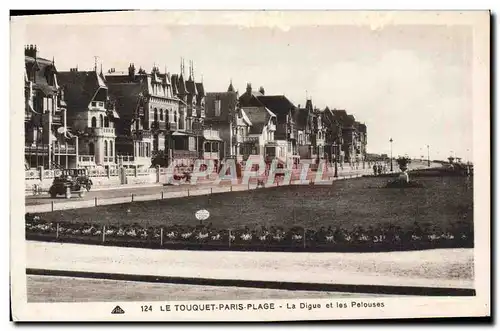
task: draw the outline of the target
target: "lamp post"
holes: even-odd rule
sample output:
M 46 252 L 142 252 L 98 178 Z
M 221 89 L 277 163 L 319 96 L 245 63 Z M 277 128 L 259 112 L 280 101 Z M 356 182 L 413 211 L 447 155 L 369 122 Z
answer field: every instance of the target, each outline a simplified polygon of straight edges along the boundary
M 390 140 L 389 139 L 391 145 L 390 146 L 390 163 L 391 161 L 390 167 L 390 171 L 393 172 L 393 163 L 392 150 L 392 146 L 393 140 L 391 137 Z
M 337 142 L 334 142 L 333 146 L 335 155 L 334 156 L 334 163 L 335 161 L 334 168 L 334 177 L 337 178 L 338 176 L 338 159 L 337 154 L 338 146 Z
M 427 164 L 428 162 L 428 167 L 430 167 L 430 151 L 429 150 L 430 146 L 428 145 L 427 144 L 428 156 L 428 160 Z

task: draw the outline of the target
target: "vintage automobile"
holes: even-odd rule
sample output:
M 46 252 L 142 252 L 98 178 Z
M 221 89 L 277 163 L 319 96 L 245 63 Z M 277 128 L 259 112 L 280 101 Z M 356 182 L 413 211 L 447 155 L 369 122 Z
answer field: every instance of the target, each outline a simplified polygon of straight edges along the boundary
M 87 175 L 86 169 L 63 169 L 61 176 L 55 178 L 49 190 L 49 194 L 53 199 L 59 195 L 65 195 L 66 198 L 71 198 L 72 194 L 78 194 L 78 196 L 83 197 L 85 193 L 85 190 L 89 191 L 92 185 L 92 183 L 90 179 Z

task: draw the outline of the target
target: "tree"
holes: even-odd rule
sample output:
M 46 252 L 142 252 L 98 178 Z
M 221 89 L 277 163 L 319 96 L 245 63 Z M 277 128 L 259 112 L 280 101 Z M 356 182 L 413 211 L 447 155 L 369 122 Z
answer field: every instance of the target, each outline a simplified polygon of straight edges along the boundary
M 402 171 L 406 171 L 408 168 L 408 163 L 409 165 L 411 163 L 411 159 L 408 157 L 406 156 L 402 156 L 404 157 L 398 157 L 396 161 L 399 166 L 400 170 Z

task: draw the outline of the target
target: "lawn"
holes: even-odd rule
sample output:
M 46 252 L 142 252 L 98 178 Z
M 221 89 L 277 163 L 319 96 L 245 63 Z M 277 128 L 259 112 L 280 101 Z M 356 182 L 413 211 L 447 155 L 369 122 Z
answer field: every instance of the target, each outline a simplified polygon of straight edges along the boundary
M 200 222 L 194 217 L 196 210 L 207 209 L 210 213 L 210 218 L 204 223 L 210 223 L 217 228 L 239 228 L 247 226 L 251 229 L 257 226 L 282 226 L 286 228 L 297 226 L 316 229 L 322 226 L 342 227 L 346 229 L 352 229 L 356 226 L 367 228 L 371 226 L 376 227 L 382 224 L 393 224 L 407 229 L 417 223 L 423 226 L 444 230 L 450 229 L 458 223 L 467 224 L 472 230 L 473 216 L 473 187 L 467 187 L 465 177 L 423 177 L 417 179 L 425 188 L 393 189 L 382 188 L 388 179 L 384 178 L 365 178 L 337 181 L 330 185 L 288 186 L 247 191 L 221 193 L 210 195 L 102 206 L 80 209 L 66 210 L 40 214 L 44 220 L 56 222 L 65 221 L 76 223 L 92 223 L 120 225 L 138 223 L 143 227 L 181 225 L 196 225 Z

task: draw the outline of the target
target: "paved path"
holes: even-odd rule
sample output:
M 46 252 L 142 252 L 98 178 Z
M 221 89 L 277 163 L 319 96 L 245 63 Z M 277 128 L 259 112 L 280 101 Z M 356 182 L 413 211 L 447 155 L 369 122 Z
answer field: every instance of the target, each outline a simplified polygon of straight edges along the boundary
M 470 289 L 474 288 L 473 273 L 474 249 L 441 249 L 409 252 L 373 253 L 310 253 L 199 251 L 159 250 L 73 244 L 67 244 L 27 241 L 27 257 L 26 268 L 77 272 L 122 274 L 181 278 L 274 282 L 293 282 L 317 284 L 337 284 L 361 286 L 365 285 L 378 286 L 428 287 Z

